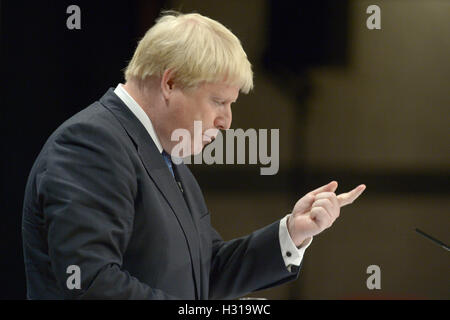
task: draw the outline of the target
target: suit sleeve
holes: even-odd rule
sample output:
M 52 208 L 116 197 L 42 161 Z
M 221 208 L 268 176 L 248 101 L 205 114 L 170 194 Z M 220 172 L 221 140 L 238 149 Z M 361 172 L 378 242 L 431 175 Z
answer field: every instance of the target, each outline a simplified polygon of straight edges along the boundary
M 68 127 L 57 136 L 48 150 L 46 169 L 40 176 L 37 183 L 40 202 L 43 207 L 47 232 L 49 254 L 53 271 L 66 299 L 177 299 L 142 282 L 122 268 L 122 259 L 132 234 L 134 215 L 134 195 L 136 194 L 137 184 L 133 166 L 123 144 L 106 129 L 101 126 L 75 124 Z M 67 273 L 67 268 L 72 265 L 78 266 L 81 273 L 80 289 L 68 289 L 67 280 L 71 274 Z
M 281 252 L 279 237 L 279 220 L 246 236 L 228 241 L 223 241 L 221 237 L 214 228 L 211 227 L 212 240 L 213 246 L 212 253 L 210 281 L 210 298 L 215 299 L 231 299 L 243 296 L 249 293 L 267 288 L 273 287 L 297 278 L 300 267 L 293 266 L 290 272 L 286 267 Z

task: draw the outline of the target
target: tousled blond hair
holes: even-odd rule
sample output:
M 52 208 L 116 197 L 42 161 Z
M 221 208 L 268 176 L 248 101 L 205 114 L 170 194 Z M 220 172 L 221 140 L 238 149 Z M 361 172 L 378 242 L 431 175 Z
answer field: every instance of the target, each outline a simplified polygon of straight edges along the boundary
M 250 64 L 238 38 L 228 29 L 218 22 L 209 18 L 196 13 L 184 14 L 170 11 L 164 13 L 146 33 L 140 41 L 130 62 L 125 70 L 125 77 L 127 81 L 133 77 L 143 80 L 148 76 L 156 75 L 161 77 L 165 70 L 170 69 L 174 72 L 174 81 L 182 87 L 190 88 L 195 87 L 202 82 L 212 82 L 223 81 L 230 84 L 239 86 L 242 92 L 247 93 L 253 88 L 253 74 Z

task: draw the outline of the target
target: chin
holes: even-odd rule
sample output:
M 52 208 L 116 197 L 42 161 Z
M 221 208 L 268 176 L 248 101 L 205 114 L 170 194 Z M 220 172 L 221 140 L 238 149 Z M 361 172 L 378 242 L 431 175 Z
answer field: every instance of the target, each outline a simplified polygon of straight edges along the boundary
M 193 141 L 191 143 L 191 155 L 195 156 L 201 153 L 206 144 L 203 140 L 202 143 L 198 144 Z
M 195 156 L 201 153 L 203 149 L 203 145 L 201 148 L 192 148 L 191 155 Z

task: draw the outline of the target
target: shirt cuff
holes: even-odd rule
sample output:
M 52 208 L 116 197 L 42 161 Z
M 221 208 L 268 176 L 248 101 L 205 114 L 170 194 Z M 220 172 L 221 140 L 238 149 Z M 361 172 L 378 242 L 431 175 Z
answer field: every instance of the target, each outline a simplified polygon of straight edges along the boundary
M 289 213 L 280 221 L 279 232 L 279 237 L 281 252 L 286 267 L 291 273 L 291 266 L 300 266 L 305 250 L 308 248 L 312 241 L 312 236 L 304 241 L 301 246 L 297 248 L 290 236 L 287 227 L 287 218 L 289 217 Z

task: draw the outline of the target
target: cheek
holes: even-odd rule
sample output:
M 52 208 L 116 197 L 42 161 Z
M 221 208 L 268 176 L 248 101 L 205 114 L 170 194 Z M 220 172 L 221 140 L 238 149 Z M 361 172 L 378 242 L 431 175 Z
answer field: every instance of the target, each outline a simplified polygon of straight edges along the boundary
M 217 106 L 213 106 L 209 103 L 205 103 L 202 108 L 200 116 L 204 124 L 204 128 L 207 129 L 213 127 L 216 116 Z
M 179 115 L 185 126 L 191 130 L 195 129 L 194 128 L 194 121 L 201 121 L 202 132 L 207 129 L 212 127 L 215 118 L 214 111 L 210 104 L 204 102 L 202 103 L 197 102 L 193 101 L 182 110 Z
M 170 111 L 170 119 L 167 124 L 169 126 L 175 129 L 179 128 L 190 129 L 189 121 L 190 123 L 189 117 L 192 112 L 190 111 L 189 104 L 184 97 L 179 96 L 172 100 L 169 107 Z
M 216 116 L 214 106 L 206 99 L 198 99 L 198 97 L 188 97 L 180 95 L 173 101 L 172 116 L 173 121 L 175 125 L 179 128 L 183 128 L 188 129 L 192 134 L 194 127 L 194 121 L 202 121 L 202 131 L 203 131 L 214 126 L 214 121 Z

